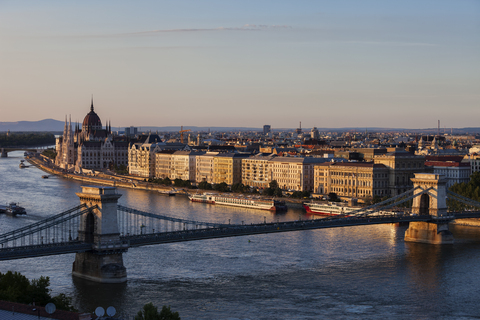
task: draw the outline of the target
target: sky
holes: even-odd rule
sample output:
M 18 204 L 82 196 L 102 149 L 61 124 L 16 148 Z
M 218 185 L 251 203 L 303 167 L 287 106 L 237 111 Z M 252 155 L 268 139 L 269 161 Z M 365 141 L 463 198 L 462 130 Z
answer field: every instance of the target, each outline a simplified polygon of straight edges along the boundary
M 261 127 L 266 123 L 274 128 L 297 128 L 301 120 L 303 128 L 380 127 L 403 128 L 436 128 L 438 119 L 445 128 L 480 127 L 480 0 L 338 0 L 334 1 L 310 0 L 246 0 L 104 1 L 0 0 L 0 122 L 31 121 L 46 119 L 64 120 L 67 114 L 80 123 L 89 111 L 92 94 L 96 111 L 104 124 L 109 120 L 113 126 L 202 126 Z

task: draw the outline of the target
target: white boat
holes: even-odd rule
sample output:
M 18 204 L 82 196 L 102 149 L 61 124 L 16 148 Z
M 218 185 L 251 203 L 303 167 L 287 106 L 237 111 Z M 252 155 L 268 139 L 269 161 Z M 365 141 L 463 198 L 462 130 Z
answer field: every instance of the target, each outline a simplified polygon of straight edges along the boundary
M 347 215 L 351 212 L 361 209 L 361 207 L 354 207 L 348 206 L 344 203 L 330 202 L 312 202 L 307 203 L 303 203 L 304 208 L 306 209 L 307 213 L 313 214 L 326 215 Z
M 342 215 L 349 216 L 352 212 L 363 209 L 362 207 L 354 206 L 349 206 L 345 203 L 333 202 L 316 202 L 312 201 L 307 203 L 303 203 L 303 207 L 306 209 L 307 213 L 314 214 L 335 216 L 333 215 Z M 371 209 L 364 211 L 358 213 L 367 214 L 370 216 L 399 215 L 403 215 L 403 212 L 397 212 L 385 210 L 381 210 L 377 211 Z
M 211 193 L 204 193 L 202 194 L 194 194 L 189 196 L 189 199 L 194 202 L 198 202 L 231 206 L 264 210 L 275 211 L 284 211 L 288 209 L 284 201 L 277 200 L 273 199 L 267 199 L 248 197 L 242 197 L 227 195 L 219 195 Z

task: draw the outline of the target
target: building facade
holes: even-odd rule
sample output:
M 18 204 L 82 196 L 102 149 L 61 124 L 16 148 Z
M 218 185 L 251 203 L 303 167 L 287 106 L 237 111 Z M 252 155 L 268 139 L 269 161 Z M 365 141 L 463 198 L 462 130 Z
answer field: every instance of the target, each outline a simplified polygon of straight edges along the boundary
M 372 162 L 367 163 L 357 162 L 329 162 L 316 165 L 314 169 L 314 193 L 319 194 L 323 194 L 334 193 L 341 197 L 360 198 L 367 198 L 377 196 L 383 197 L 388 195 L 389 191 L 389 170 L 384 164 L 375 164 Z
M 221 153 L 213 157 L 213 183 L 217 184 L 222 183 L 226 183 L 227 185 L 231 185 L 241 183 L 242 179 L 242 160 L 250 156 L 248 155 L 232 153 Z
M 389 187 L 388 196 L 393 196 L 398 195 L 414 187 L 411 178 L 414 178 L 414 173 L 420 173 L 425 172 L 425 156 L 416 155 L 400 149 L 394 149 L 383 155 L 375 156 L 374 161 L 375 164 L 382 164 L 389 169 L 388 178 Z
M 280 188 L 285 190 L 300 191 L 312 191 L 314 183 L 314 166 L 327 160 L 323 158 L 303 157 L 277 157 L 270 160 L 271 178 L 272 180 L 276 180 Z
M 468 183 L 470 180 L 471 170 L 470 163 L 450 161 L 426 161 L 425 164 L 426 168 L 434 172 L 432 173 L 443 175 L 447 178 L 447 188 L 449 188 L 456 183 Z
M 66 118 L 63 135 L 56 139 L 56 148 L 57 156 L 55 160 L 55 165 L 66 170 L 80 172 L 84 169 L 106 169 L 115 166 L 128 166 L 128 142 L 124 139 L 119 137 L 115 137 L 112 133 L 110 124 L 103 128 L 101 120 L 94 110 L 93 98 L 90 111 L 84 118 L 81 129 L 77 124 L 74 130 L 72 127 L 71 118 L 68 123 Z
M 241 180 L 244 185 L 252 187 L 261 188 L 268 188 L 270 183 L 272 180 L 272 170 L 270 161 L 277 156 L 273 155 L 265 155 L 259 154 L 242 159 L 242 176 Z
M 144 142 L 133 143 L 128 150 L 129 174 L 147 178 L 151 178 L 155 177 L 156 173 L 155 162 L 156 159 L 155 154 L 161 151 L 164 144 L 158 135 L 149 135 Z
M 219 152 L 208 152 L 197 156 L 195 166 L 196 166 L 195 175 L 196 182 L 199 183 L 204 181 L 210 183 L 214 183 L 214 158 Z

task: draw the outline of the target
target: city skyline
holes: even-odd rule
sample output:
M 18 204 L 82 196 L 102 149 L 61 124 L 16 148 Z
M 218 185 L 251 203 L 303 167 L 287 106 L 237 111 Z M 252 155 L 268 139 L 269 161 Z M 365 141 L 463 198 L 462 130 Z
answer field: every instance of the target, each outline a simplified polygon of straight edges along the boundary
M 93 93 L 96 113 L 116 127 L 141 126 L 206 126 L 261 127 L 266 123 L 278 128 L 293 128 L 302 120 L 302 127 L 372 127 L 433 128 L 440 119 L 443 127 L 477 127 L 480 114 L 480 37 L 480 3 L 476 1 L 422 1 L 396 2 L 378 1 L 341 1 L 333 3 L 326 1 L 256 1 L 228 2 L 223 1 L 137 2 L 97 2 L 67 3 L 52 1 L 7 1 L 0 4 L 0 52 L 2 98 L 0 122 L 35 121 L 50 118 L 60 120 L 71 114 L 73 121 L 81 120 L 90 107 L 90 98 Z

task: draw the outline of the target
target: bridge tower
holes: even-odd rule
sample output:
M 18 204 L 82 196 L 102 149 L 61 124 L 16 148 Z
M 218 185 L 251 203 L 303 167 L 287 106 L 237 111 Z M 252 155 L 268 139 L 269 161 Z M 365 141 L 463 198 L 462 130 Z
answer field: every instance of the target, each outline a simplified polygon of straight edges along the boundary
M 75 262 L 73 263 L 72 274 L 78 277 L 98 282 L 109 283 L 118 283 L 125 282 L 127 278 L 126 268 L 124 267 L 122 253 L 126 251 L 128 247 L 128 243 L 121 243 L 117 218 L 117 201 L 122 196 L 116 193 L 116 188 L 112 187 L 98 186 L 82 186 L 82 193 L 76 193 L 80 200 L 81 204 L 85 204 L 89 207 L 98 206 L 89 212 L 82 215 L 78 233 L 80 241 L 92 243 L 92 251 L 80 253 L 76 253 Z
M 8 155 L 7 151 L 3 148 L 1 148 L 0 153 L 0 157 L 5 158 L 3 157 L 8 157 Z
M 429 173 L 416 173 L 414 178 L 410 179 L 414 182 L 414 188 L 419 188 L 414 191 L 417 196 L 413 198 L 412 213 L 420 215 L 431 215 L 435 222 L 410 222 L 409 227 L 405 233 L 405 241 L 426 243 L 433 244 L 449 244 L 453 243 L 453 237 L 448 228 L 448 224 L 450 220 L 447 213 L 446 196 L 446 179 L 444 175 Z

